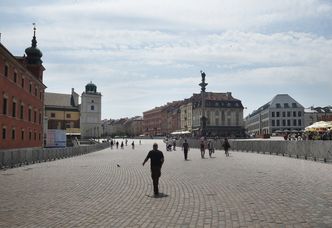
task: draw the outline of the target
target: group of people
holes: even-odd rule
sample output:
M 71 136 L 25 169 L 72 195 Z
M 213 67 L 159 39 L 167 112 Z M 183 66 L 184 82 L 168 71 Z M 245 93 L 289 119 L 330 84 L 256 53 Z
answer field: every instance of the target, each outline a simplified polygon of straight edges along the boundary
M 215 151 L 214 144 L 213 140 L 210 139 L 206 141 L 203 137 L 203 139 L 201 139 L 200 144 L 201 158 L 204 159 L 205 157 L 205 151 L 207 147 L 209 154 L 209 155 L 211 159 L 212 155 Z M 225 138 L 222 144 L 223 149 L 224 147 L 225 155 L 228 156 L 229 156 L 229 152 L 228 151 L 230 147 L 230 145 L 227 138 Z
M 115 145 L 116 149 L 118 149 L 119 148 L 119 144 L 121 149 L 123 149 L 125 148 L 123 147 L 128 145 L 128 139 L 126 139 L 125 142 L 125 144 L 122 140 L 121 143 L 118 142 L 120 141 L 110 140 L 110 146 L 112 150 Z M 135 150 L 135 143 L 133 140 L 131 144 L 133 150 L 134 148 Z M 141 140 L 139 140 L 139 144 L 141 144 Z
M 142 164 L 144 166 L 146 162 L 150 159 L 150 165 L 152 181 L 153 181 L 154 196 L 157 197 L 159 196 L 159 179 L 161 175 L 161 168 L 164 162 L 164 157 L 163 153 L 159 150 L 158 149 L 158 145 L 159 144 L 155 143 L 153 145 L 153 149 L 150 151 L 148 153 Z M 201 154 L 201 155 L 203 159 L 205 154 L 205 150 L 206 146 L 208 148 L 210 157 L 211 157 L 214 152 L 214 145 L 211 139 L 207 141 L 203 139 L 200 144 Z M 189 142 L 185 139 L 182 145 L 182 147 L 184 154 L 184 159 L 188 161 Z M 226 157 L 230 155 L 228 151 L 231 146 L 230 145 L 227 138 L 225 138 L 222 144 L 223 149 L 224 148 Z M 170 144 L 167 140 L 166 145 L 166 149 L 168 152 L 169 148 L 168 144 L 169 145 L 173 146 L 173 150 L 175 150 L 176 146 L 176 142 L 174 139 L 172 144 Z M 172 147 L 169 149 L 172 150 Z

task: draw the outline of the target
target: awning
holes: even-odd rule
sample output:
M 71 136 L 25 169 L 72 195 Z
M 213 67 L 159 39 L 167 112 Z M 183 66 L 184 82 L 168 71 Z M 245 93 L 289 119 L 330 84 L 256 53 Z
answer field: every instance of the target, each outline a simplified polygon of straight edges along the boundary
M 80 133 L 66 133 L 66 135 L 75 136 L 80 136 L 82 134 Z
M 173 135 L 189 134 L 191 133 L 188 131 L 177 131 L 170 133 Z

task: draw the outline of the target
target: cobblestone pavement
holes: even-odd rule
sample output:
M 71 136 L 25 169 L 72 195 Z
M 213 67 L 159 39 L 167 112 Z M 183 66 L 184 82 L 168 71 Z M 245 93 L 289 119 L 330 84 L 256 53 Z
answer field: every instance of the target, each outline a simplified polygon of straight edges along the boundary
M 164 196 L 157 198 L 149 197 L 153 194 L 152 182 L 148 163 L 143 168 L 142 163 L 148 150 L 152 148 L 151 141 L 145 141 L 139 146 L 136 140 L 136 147 L 133 151 L 129 145 L 122 150 L 108 149 L 85 155 L 71 158 L 0 171 L 0 227 L 332 227 L 332 165 L 321 163 L 284 157 L 231 151 L 230 157 L 225 157 L 222 151 L 216 151 L 213 158 L 201 159 L 198 149 L 189 150 L 189 161 L 185 161 L 181 150 L 166 152 L 163 143 L 159 142 L 165 156 L 165 161 L 160 182 L 160 189 Z

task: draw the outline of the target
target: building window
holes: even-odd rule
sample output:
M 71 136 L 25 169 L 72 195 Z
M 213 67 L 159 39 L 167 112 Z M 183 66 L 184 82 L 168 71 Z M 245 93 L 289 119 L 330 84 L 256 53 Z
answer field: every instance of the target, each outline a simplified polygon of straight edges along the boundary
M 56 114 L 55 113 L 51 113 L 51 118 L 55 118 Z
M 301 117 L 302 115 L 301 111 L 298 111 L 298 117 Z
M 15 140 L 15 129 L 13 127 L 12 131 L 12 135 L 11 136 L 12 140 Z
M 284 108 L 289 108 L 289 107 L 288 103 L 284 103 Z
M 4 68 L 4 76 L 7 77 L 8 77 L 8 65 L 5 65 Z
M 282 117 L 286 117 L 286 112 L 282 112 Z
M 284 118 L 282 121 L 282 126 L 286 126 L 286 120 Z
M 288 118 L 287 122 L 287 126 L 290 126 L 291 124 L 291 122 Z
M 6 138 L 6 127 L 3 127 L 2 130 L 2 139 L 5 140 Z
M 276 123 L 277 126 L 280 126 L 280 120 L 277 120 Z
M 18 73 L 14 72 L 14 78 L 13 79 L 16 84 L 17 81 L 17 74 Z
M 21 140 L 24 140 L 24 130 L 22 128 L 21 133 Z
M 91 109 L 93 112 L 94 108 L 94 105 L 91 105 Z
M 290 117 L 291 116 L 291 112 L 289 110 L 287 113 L 287 117 Z
M 296 111 L 293 111 L 293 117 L 296 117 Z
M 71 118 L 71 114 L 66 114 L 66 118 Z
M 28 121 L 31 121 L 32 117 L 32 109 L 33 108 L 29 107 L 28 117 Z
M 272 120 L 272 126 L 275 126 L 275 120 Z
M 29 140 L 33 139 L 32 138 L 32 133 L 33 132 L 29 131 Z
M 296 126 L 297 124 L 297 122 L 295 118 L 293 121 L 293 126 Z
M 280 103 L 277 103 L 276 106 L 276 108 L 281 108 L 281 107 Z
M 42 120 L 42 116 L 40 112 L 39 114 L 39 124 L 41 124 Z
M 91 100 L 91 103 L 94 103 L 94 100 Z
M 297 108 L 297 104 L 296 103 L 292 103 L 292 108 Z
M 21 104 L 20 109 L 20 118 L 23 119 L 24 119 L 24 106 L 25 105 Z
M 39 133 L 39 140 L 41 140 L 41 133 Z
M 240 113 L 236 112 L 236 126 L 240 125 L 239 124 L 239 114 Z
M 37 121 L 37 113 L 38 112 L 34 111 L 34 123 L 38 122 Z
M 298 119 L 298 126 L 301 126 L 302 125 L 301 120 L 302 119 Z
M 272 117 L 275 117 L 275 112 L 272 112 Z
M 279 117 L 280 117 L 280 112 L 276 112 L 276 116 Z
M 8 100 L 5 96 L 3 99 L 3 114 L 6 115 L 7 115 L 7 100 Z
M 16 117 L 16 103 L 17 102 L 13 101 L 12 106 L 12 116 L 15 117 Z
M 25 83 L 24 82 L 24 78 L 22 77 L 21 83 L 21 87 L 24 88 Z
M 32 93 L 32 83 L 30 81 L 29 88 L 29 92 Z
M 37 134 L 38 133 L 34 132 L 34 140 L 38 139 L 37 138 Z

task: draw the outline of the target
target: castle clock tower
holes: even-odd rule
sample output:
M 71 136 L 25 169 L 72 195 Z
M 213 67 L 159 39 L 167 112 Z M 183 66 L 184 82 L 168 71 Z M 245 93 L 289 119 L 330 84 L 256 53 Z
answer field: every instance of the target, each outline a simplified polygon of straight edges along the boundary
M 80 110 L 81 114 L 80 121 L 81 137 L 82 139 L 91 138 L 99 138 L 101 135 L 101 93 L 97 92 L 97 86 L 91 82 L 85 86 L 85 92 L 82 93 L 81 100 L 81 106 Z

